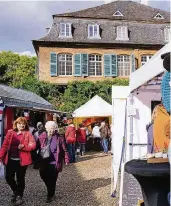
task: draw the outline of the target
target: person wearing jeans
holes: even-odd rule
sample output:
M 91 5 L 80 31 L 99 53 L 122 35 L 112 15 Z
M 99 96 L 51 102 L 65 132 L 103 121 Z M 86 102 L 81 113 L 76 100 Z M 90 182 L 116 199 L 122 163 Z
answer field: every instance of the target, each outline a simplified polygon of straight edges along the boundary
M 105 122 L 103 122 L 101 123 L 100 132 L 102 140 L 102 145 L 104 152 L 104 153 L 108 153 L 108 145 L 109 131 L 108 127 L 107 127 Z
M 108 153 L 108 139 L 104 138 L 102 140 L 102 146 L 104 150 L 104 153 Z
M 76 138 L 78 143 L 78 147 L 80 150 L 80 155 L 83 156 L 85 152 L 86 137 L 86 130 L 83 124 L 79 124 L 79 127 L 76 133 Z
M 75 154 L 76 156 L 75 151 L 76 135 L 76 130 L 74 125 L 72 119 L 69 119 L 68 122 L 68 127 L 66 129 L 65 133 L 65 137 L 67 145 L 67 150 L 69 154 L 70 163 L 74 163 L 76 161 L 75 158 Z

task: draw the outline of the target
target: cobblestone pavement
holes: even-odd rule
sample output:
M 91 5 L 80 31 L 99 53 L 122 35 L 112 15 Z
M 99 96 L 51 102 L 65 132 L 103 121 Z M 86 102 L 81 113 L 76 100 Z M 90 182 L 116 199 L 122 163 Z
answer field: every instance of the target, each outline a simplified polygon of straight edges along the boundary
M 77 163 L 73 164 L 69 164 L 68 166 L 64 166 L 62 173 L 60 173 L 57 181 L 56 191 L 56 195 L 55 200 L 51 203 L 48 205 L 54 206 L 111 206 L 117 206 L 116 199 L 110 198 L 111 192 L 111 155 L 106 155 L 102 153 L 95 153 L 91 152 L 86 154 L 86 155 L 77 159 Z M 26 181 L 26 186 L 23 205 L 28 206 L 45 206 L 49 204 L 44 204 L 46 197 L 46 190 L 45 186 L 40 177 L 38 170 L 33 170 L 31 165 L 27 170 Z M 10 206 L 10 199 L 11 191 L 9 187 L 4 180 L 0 180 L 0 206 Z

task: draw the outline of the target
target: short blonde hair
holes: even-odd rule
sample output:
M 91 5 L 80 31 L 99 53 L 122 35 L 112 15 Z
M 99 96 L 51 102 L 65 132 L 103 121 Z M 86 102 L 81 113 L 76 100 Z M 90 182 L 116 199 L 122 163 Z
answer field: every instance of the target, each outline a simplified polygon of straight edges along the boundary
M 48 129 L 53 127 L 54 128 L 57 130 L 58 128 L 58 126 L 56 122 L 52 121 L 47 121 L 45 125 L 46 130 L 48 130 Z

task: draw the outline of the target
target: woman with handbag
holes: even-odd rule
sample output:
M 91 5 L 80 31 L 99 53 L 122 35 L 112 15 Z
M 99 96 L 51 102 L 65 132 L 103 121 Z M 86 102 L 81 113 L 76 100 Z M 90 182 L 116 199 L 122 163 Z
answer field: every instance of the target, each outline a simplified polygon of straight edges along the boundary
M 8 132 L 5 138 L 2 146 L 0 150 L 0 161 L 3 162 L 6 166 L 6 172 L 5 177 L 8 184 L 11 188 L 13 192 L 12 198 L 11 201 L 14 205 L 20 205 L 24 202 L 23 201 L 22 199 L 25 187 L 25 176 L 27 168 L 27 166 L 31 164 L 32 162 L 31 155 L 31 151 L 35 149 L 36 145 L 34 138 L 29 131 L 29 127 L 27 121 L 24 117 L 19 117 L 13 124 L 13 129 L 8 131 Z M 15 174 L 17 178 L 15 179 Z
M 76 130 L 72 119 L 69 119 L 68 122 L 68 127 L 66 128 L 65 135 L 65 139 L 67 144 L 67 148 L 69 155 L 70 163 L 74 163 L 75 161 L 75 151 L 76 135 Z
M 58 175 L 58 173 L 62 171 L 62 167 L 64 159 L 66 166 L 69 162 L 69 159 L 65 143 L 64 138 L 58 135 L 56 131 L 57 129 L 57 124 L 53 121 L 48 121 L 45 125 L 46 132 L 43 132 L 39 137 L 38 146 L 40 153 L 39 151 L 40 158 L 41 156 L 41 161 L 39 170 L 40 176 L 44 182 L 47 188 L 47 198 L 46 203 L 49 203 L 53 201 L 55 193 L 56 183 Z

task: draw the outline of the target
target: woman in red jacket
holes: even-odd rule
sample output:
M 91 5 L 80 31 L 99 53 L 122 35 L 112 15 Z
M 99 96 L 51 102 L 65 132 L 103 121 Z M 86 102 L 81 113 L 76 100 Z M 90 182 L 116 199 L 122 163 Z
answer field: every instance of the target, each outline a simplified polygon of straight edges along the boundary
M 68 126 L 66 129 L 65 134 L 65 138 L 67 145 L 67 150 L 69 154 L 69 159 L 70 163 L 75 163 L 76 159 L 75 161 L 75 150 L 76 134 L 76 130 L 72 119 L 69 119 L 68 122 L 69 125 Z
M 85 152 L 86 137 L 86 131 L 83 125 L 84 124 L 79 124 L 79 127 L 76 133 L 77 143 L 78 141 L 78 148 L 80 149 L 80 153 L 82 157 L 83 156 Z
M 22 199 L 25 187 L 25 177 L 27 166 L 31 164 L 32 163 L 31 154 L 30 152 L 35 149 L 36 145 L 34 138 L 29 131 L 29 127 L 26 119 L 22 117 L 18 117 L 16 121 L 14 121 L 13 128 L 12 130 L 9 130 L 6 136 L 1 149 L 0 150 L 0 161 L 4 163 L 6 166 L 6 180 L 8 184 L 11 188 L 13 192 L 12 198 L 11 201 L 14 205 L 19 205 L 23 203 Z M 15 174 L 17 178 L 15 182 Z

